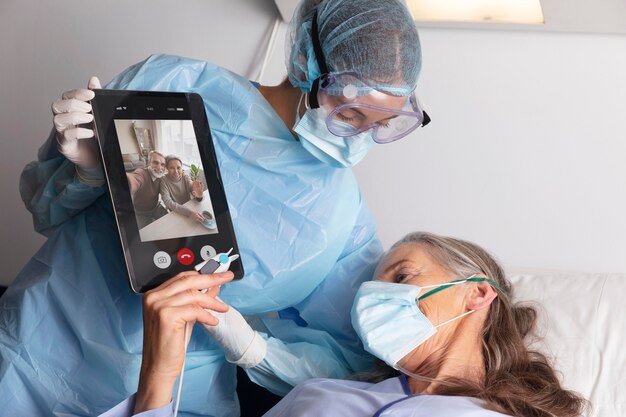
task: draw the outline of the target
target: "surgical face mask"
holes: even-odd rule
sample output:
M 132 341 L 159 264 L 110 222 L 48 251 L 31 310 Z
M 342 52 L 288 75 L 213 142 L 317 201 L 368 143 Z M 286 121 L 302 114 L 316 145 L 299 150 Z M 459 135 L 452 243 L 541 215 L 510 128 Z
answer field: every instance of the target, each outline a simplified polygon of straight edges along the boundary
M 421 287 L 413 285 L 375 281 L 364 282 L 357 292 L 351 313 L 352 324 L 367 351 L 379 358 L 395 369 L 401 369 L 399 364 L 408 354 L 435 334 L 438 328 L 474 312 L 474 309 L 435 326 L 430 321 L 418 307 L 419 300 L 446 288 L 469 281 L 487 281 L 494 285 L 494 281 L 483 278 L 470 277 L 448 283 Z M 419 292 L 429 288 L 437 288 L 428 292 L 418 299 Z
M 340 137 L 333 134 L 329 131 L 325 122 L 326 116 L 322 108 L 314 109 L 307 109 L 301 119 L 299 115 L 300 102 L 296 114 L 296 122 L 293 129 L 297 134 L 304 148 L 319 160 L 337 168 L 345 168 L 353 166 L 364 158 L 367 153 L 375 144 L 370 134 L 367 132 L 360 133 L 353 136 Z

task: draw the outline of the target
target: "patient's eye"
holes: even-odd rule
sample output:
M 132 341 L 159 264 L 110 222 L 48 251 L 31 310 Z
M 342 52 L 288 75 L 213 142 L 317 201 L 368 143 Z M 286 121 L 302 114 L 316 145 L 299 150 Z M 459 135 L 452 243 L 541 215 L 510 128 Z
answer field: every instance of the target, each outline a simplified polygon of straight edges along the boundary
M 400 283 L 407 279 L 407 277 L 410 275 L 406 274 L 400 273 L 398 274 L 396 274 L 395 278 L 396 282 Z
M 411 279 L 417 276 L 419 274 L 416 272 L 400 271 L 395 274 L 394 278 L 396 283 L 405 283 Z

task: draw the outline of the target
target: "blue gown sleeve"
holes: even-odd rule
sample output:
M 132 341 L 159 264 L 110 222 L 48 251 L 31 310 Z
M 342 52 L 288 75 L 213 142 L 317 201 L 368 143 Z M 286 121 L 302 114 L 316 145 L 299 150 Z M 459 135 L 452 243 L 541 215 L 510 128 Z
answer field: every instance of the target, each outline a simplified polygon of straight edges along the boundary
M 55 228 L 92 204 L 105 192 L 105 186 L 94 187 L 81 182 L 76 173 L 76 166 L 59 153 L 56 146 L 55 131 L 53 130 L 48 139 L 40 149 L 38 155 L 38 160 L 30 163 L 25 167 L 21 174 L 19 187 L 21 196 L 27 209 L 32 213 L 35 231 L 48 236 Z
M 113 408 L 104 413 L 99 415 L 98 417 L 169 417 L 173 415 L 172 402 L 160 408 L 146 411 L 138 414 L 133 414 L 134 408 L 135 406 L 136 394 L 134 394 L 120 403 Z
M 361 283 L 371 279 L 376 265 L 382 253 L 382 247 L 375 233 L 375 224 L 369 208 L 362 201 L 360 212 L 350 237 L 339 260 L 326 278 L 309 297 L 288 311 L 281 312 L 279 317 L 266 317 L 252 320 L 251 324 L 260 331 L 267 342 L 267 354 L 263 361 L 255 367 L 245 370 L 251 380 L 278 395 L 284 395 L 296 385 L 311 378 L 347 378 L 353 373 L 367 370 L 371 366 L 373 357 L 364 351 L 361 343 L 351 324 L 350 313 L 354 297 Z

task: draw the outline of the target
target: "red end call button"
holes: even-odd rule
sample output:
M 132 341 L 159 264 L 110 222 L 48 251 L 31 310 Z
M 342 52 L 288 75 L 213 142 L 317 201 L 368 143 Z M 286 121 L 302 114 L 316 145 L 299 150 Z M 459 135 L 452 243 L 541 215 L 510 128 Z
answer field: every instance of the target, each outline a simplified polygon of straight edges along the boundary
M 178 251 L 177 256 L 179 262 L 183 265 L 189 265 L 193 263 L 195 258 L 194 254 L 191 250 L 187 248 L 183 248 Z

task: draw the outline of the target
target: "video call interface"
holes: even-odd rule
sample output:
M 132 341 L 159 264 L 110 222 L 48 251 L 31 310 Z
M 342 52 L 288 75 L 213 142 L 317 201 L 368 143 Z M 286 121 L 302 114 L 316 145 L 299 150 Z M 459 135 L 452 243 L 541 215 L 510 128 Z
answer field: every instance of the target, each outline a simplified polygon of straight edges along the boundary
M 193 125 L 191 120 L 143 120 L 115 119 L 114 121 L 132 201 L 141 242 L 219 233 L 217 225 Z

